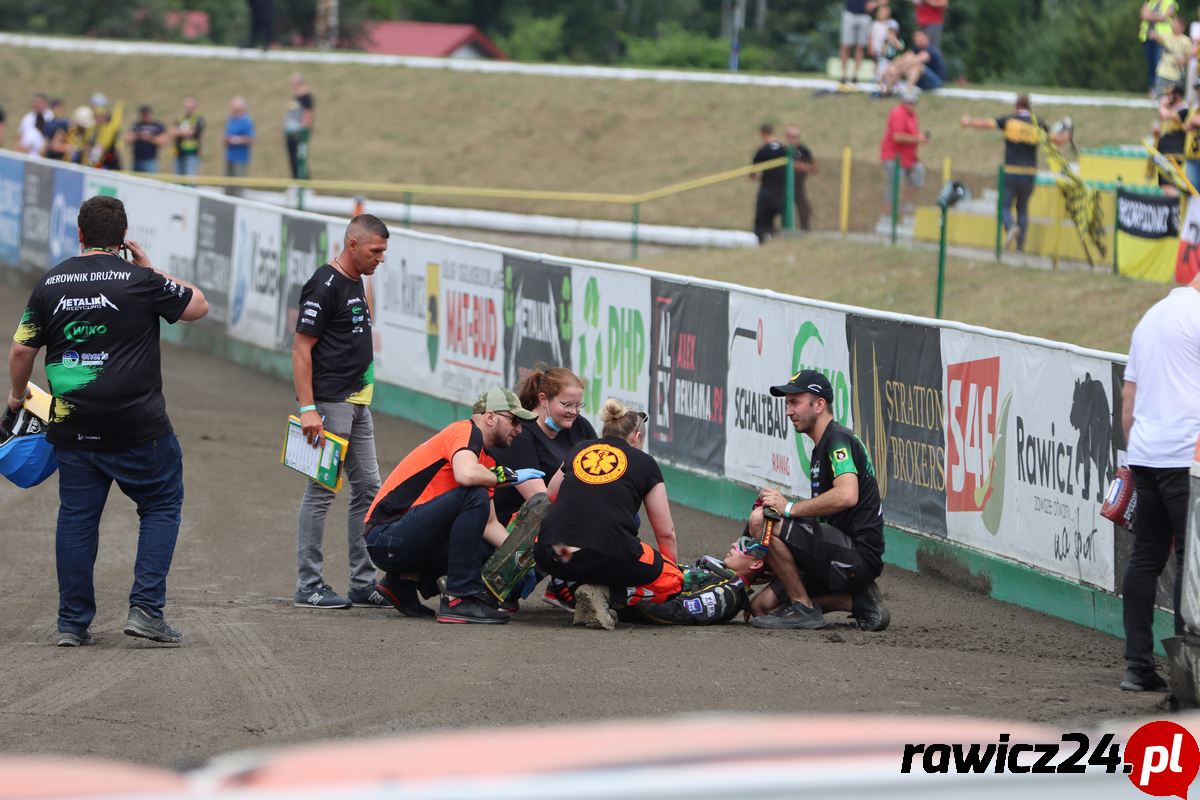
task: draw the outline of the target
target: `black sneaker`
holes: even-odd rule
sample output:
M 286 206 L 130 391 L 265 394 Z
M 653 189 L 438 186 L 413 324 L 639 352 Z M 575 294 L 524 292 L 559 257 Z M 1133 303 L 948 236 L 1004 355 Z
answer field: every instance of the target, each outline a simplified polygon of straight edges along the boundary
M 300 608 L 333 609 L 343 609 L 352 607 L 351 601 L 347 598 L 337 594 L 335 590 L 324 583 L 311 590 L 299 590 L 295 593 L 293 605 Z
M 378 589 L 376 583 L 373 583 L 367 587 L 359 590 L 351 588 L 348 593 L 347 597 L 350 601 L 353 607 L 382 608 L 390 607 L 391 603 Z
M 436 612 L 421 603 L 417 595 L 418 585 L 415 581 L 397 579 L 393 579 L 386 575 L 375 583 L 375 590 L 382 595 L 388 603 L 404 616 L 420 618 L 436 617 Z
M 161 617 L 156 617 L 139 607 L 134 606 L 130 609 L 124 629 L 124 634 L 138 638 L 142 638 L 161 643 L 177 644 L 182 642 L 183 636 L 179 631 L 173 628 Z
M 471 597 L 451 598 L 443 594 L 437 616 L 437 622 L 444 623 L 503 624 L 509 622 L 510 616 L 506 612 L 488 607 L 477 597 Z
M 77 633 L 66 631 L 59 631 L 56 646 L 61 647 L 76 647 L 94 645 L 94 639 L 89 629 L 85 628 L 81 633 Z
M 819 608 L 806 606 L 798 602 L 792 602 L 782 606 L 772 614 L 752 617 L 751 622 L 752 626 L 763 629 L 806 629 L 813 630 L 825 628 L 826 623 Z
M 852 596 L 852 616 L 861 630 L 872 632 L 884 631 L 890 623 L 890 613 L 882 601 L 881 593 L 876 582 L 872 581 L 864 590 Z
M 1126 670 L 1124 678 L 1120 684 L 1120 689 L 1124 691 L 1141 692 L 1164 692 L 1168 690 L 1168 683 L 1156 672 L 1145 674 L 1139 673 L 1132 670 Z

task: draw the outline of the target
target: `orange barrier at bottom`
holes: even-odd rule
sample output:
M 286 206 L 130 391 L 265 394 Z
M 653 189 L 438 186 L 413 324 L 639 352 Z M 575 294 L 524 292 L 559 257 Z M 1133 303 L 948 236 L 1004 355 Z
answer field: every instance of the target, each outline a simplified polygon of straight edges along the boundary
M 169 771 L 90 759 L 38 757 L 2 757 L 0 761 L 0 800 L 44 798 L 81 798 L 85 797 L 146 795 L 153 797 L 182 794 L 188 784 L 183 776 Z

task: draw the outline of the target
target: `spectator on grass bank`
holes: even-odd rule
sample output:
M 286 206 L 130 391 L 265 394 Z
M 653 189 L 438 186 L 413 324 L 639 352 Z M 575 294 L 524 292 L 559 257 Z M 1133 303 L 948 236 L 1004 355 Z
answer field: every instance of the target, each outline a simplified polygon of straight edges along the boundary
M 69 127 L 70 121 L 63 113 L 63 100 L 59 98 L 49 99 L 50 121 L 46 123 L 45 132 L 46 145 L 43 152 L 44 156 L 51 159 L 62 159 L 61 153 L 54 150 L 53 145 L 55 139 Z
M 206 315 L 209 306 L 202 292 L 191 284 L 155 269 L 148 254 L 126 237 L 128 222 L 122 202 L 114 197 L 96 196 L 82 202 L 77 221 L 82 253 L 51 268 L 34 288 L 14 338 L 9 361 L 12 386 L 7 400 L 10 410 L 21 407 L 39 350 L 46 347 L 45 368 L 55 412 L 46 432 L 58 460 L 60 506 L 56 534 L 56 554 L 59 590 L 58 647 L 74 647 L 94 643 L 89 628 L 97 611 L 93 580 L 101 516 L 113 482 L 135 503 L 140 520 L 133 581 L 124 633 L 162 643 L 179 643 L 183 636 L 163 619 L 167 579 L 179 531 L 184 492 L 181 451 L 167 415 L 160 364 L 160 322 L 195 321 Z M 79 345 L 81 329 L 93 330 L 91 344 Z M 116 255 L 120 247 L 128 247 L 132 263 Z
M 848 84 L 857 81 L 858 75 L 864 52 L 868 44 L 873 12 L 879 4 L 876 0 L 845 0 L 841 26 L 839 55 L 841 64 L 841 84 Z M 854 70 L 853 74 L 846 72 L 849 53 L 851 46 L 855 50 Z
M 91 107 L 85 105 L 74 109 L 66 127 L 58 130 L 47 148 L 50 157 L 91 167 L 92 145 L 95 134 L 95 116 Z
M 378 584 L 379 590 L 402 615 L 417 617 L 436 616 L 417 598 L 418 586 L 427 597 L 435 593 L 437 578 L 446 576 L 445 588 L 436 617 L 442 623 L 504 624 L 510 615 L 483 602 L 484 587 L 481 572 L 486 544 L 499 548 L 508 534 L 496 518 L 491 494 L 495 488 L 546 477 L 542 471 L 532 468 L 512 469 L 495 464 L 491 451 L 508 447 L 526 424 L 536 419 L 509 390 L 495 386 L 478 397 L 470 417 L 452 423 L 407 454 L 387 478 L 366 515 L 366 544 L 371 558 L 385 574 Z
M 1187 125 L 1190 115 L 1188 105 L 1184 99 L 1182 87 L 1177 84 L 1169 84 L 1168 88 L 1160 98 L 1158 110 L 1158 131 L 1156 147 L 1160 153 L 1181 169 L 1184 167 L 1185 155 L 1188 137 Z M 1178 197 L 1179 191 L 1174 182 L 1159 174 L 1158 183 L 1164 194 L 1171 197 Z
M 265 51 L 270 47 L 273 37 L 273 0 L 248 0 L 250 23 L 248 39 L 245 47 L 250 48 L 259 47 Z
M 351 220 L 345 232 L 342 250 L 331 262 L 318 267 L 302 288 L 292 351 L 293 379 L 303 433 L 315 447 L 327 430 L 350 443 L 343 463 L 350 490 L 348 514 L 349 596 L 341 596 L 323 580 L 323 540 L 326 517 L 335 495 L 334 491 L 314 481 L 307 481 L 299 512 L 295 607 L 338 609 L 352 606 L 387 607 L 388 601 L 375 589 L 374 572 L 363 538 L 363 520 L 380 487 L 371 407 L 374 385 L 372 326 L 363 277 L 373 275 L 386 254 L 390 232 L 378 218 L 364 213 Z
M 195 98 L 188 96 L 183 100 L 183 114 L 172 127 L 171 134 L 174 140 L 176 167 L 176 173 L 180 175 L 198 175 L 202 139 L 205 127 L 205 120 L 198 112 Z
M 1195 48 L 1190 38 L 1184 31 L 1185 21 L 1176 15 L 1170 22 L 1170 34 L 1159 34 L 1156 30 L 1150 34 L 1160 43 L 1161 51 L 1156 72 L 1155 93 L 1161 96 L 1170 85 L 1177 85 L 1182 88 L 1189 62 L 1195 53 Z
M 17 149 L 21 152 L 31 155 L 41 155 L 45 149 L 46 139 L 44 132 L 47 124 L 52 118 L 45 94 L 38 93 L 33 96 L 31 103 L 31 110 L 21 117 L 17 129 Z
M 308 163 L 312 131 L 314 122 L 314 103 L 313 98 L 300 73 L 294 73 L 291 77 L 293 96 L 289 104 L 284 123 L 285 140 L 292 177 L 296 179 L 309 179 L 311 175 Z
M 1161 46 L 1156 36 L 1151 36 L 1151 32 L 1156 32 L 1160 37 L 1172 34 L 1171 19 L 1178 14 L 1178 0 L 1147 0 L 1143 5 L 1140 12 L 1139 41 L 1142 45 L 1147 64 L 1147 83 L 1151 98 L 1157 97 L 1155 90 L 1158 63 L 1161 55 Z
M 0 148 L 4 147 L 5 132 L 6 126 L 6 119 L 3 107 L 0 105 Z
M 786 176 L 786 166 L 779 166 L 766 169 L 761 173 L 750 173 L 750 179 L 759 183 L 756 201 L 754 223 L 754 232 L 760 244 L 767 242 L 775 234 L 775 218 L 781 214 L 784 203 Z M 757 164 L 785 157 L 786 151 L 783 146 L 776 138 L 771 124 L 765 123 L 760 126 L 760 136 L 763 143 L 752 159 L 752 163 Z
M 903 53 L 891 62 L 883 77 L 881 90 L 886 94 L 892 92 L 900 83 L 926 91 L 939 89 L 944 85 L 946 74 L 945 64 L 939 49 L 929 43 L 928 35 L 918 30 L 914 35 L 912 49 Z
M 826 377 L 813 369 L 795 372 L 785 384 L 770 387 L 771 396 L 786 397 L 786 414 L 798 435 L 806 434 L 813 443 L 811 498 L 790 500 L 775 488 L 762 488 L 749 518 L 748 533 L 766 547 L 765 565 L 778 579 L 753 599 L 751 625 L 765 629 L 819 629 L 826 626 L 824 612 L 848 611 L 862 630 L 876 632 L 886 629 L 891 619 L 875 582 L 883 569 L 883 514 L 879 489 L 869 452 L 854 432 L 833 420 L 833 387 Z M 773 509 L 779 521 L 770 539 L 765 533 L 767 509 Z
M 1196 89 L 1197 81 L 1197 48 L 1200 48 L 1200 9 L 1197 10 L 1197 18 L 1189 23 L 1188 36 L 1192 43 L 1193 49 L 1192 56 L 1189 60 L 1185 86 L 1187 91 L 1187 100 L 1190 105 L 1196 105 L 1198 98 Z
M 924 168 L 919 159 L 918 146 L 930 140 L 929 132 L 921 132 L 916 108 L 921 94 L 921 89 L 905 86 L 900 89 L 898 103 L 889 113 L 880 147 L 880 158 L 883 166 L 885 209 L 887 216 L 892 213 L 892 189 L 898 159 L 903 184 L 901 191 L 902 208 L 906 210 L 912 206 L 916 190 L 924 185 Z
M 809 231 L 811 228 L 812 206 L 807 196 L 806 181 L 809 175 L 817 171 L 817 166 L 811 150 L 801 142 L 799 128 L 790 125 L 785 131 L 786 142 L 793 154 L 794 184 L 793 197 L 798 230 Z
M 1015 244 L 1017 252 L 1023 251 L 1029 227 L 1028 205 L 1035 187 L 1040 139 L 1039 127 L 1055 145 L 1065 145 L 1071 136 L 1067 129 L 1051 134 L 1043 120 L 1033 120 L 1028 94 L 1017 94 L 1014 113 L 994 118 L 973 118 L 965 113 L 961 119 L 961 127 L 985 130 L 999 129 L 1003 134 L 1005 141 L 1004 157 L 1005 187 L 1003 202 L 1003 225 L 1006 232 L 1005 246 Z M 1015 221 L 1013 215 L 1014 205 L 1016 214 Z
M 1165 691 L 1166 683 L 1155 669 L 1153 619 L 1158 582 L 1174 542 L 1176 578 L 1173 594 L 1176 636 L 1185 633 L 1180 607 L 1190 487 L 1189 469 L 1200 430 L 1200 274 L 1188 286 L 1178 287 L 1148 310 L 1133 332 L 1122 392 L 1122 420 L 1127 443 L 1128 463 L 1132 470 L 1137 492 L 1137 512 L 1133 525 L 1133 544 L 1123 581 L 1123 612 L 1126 670 L 1119 688 L 1129 691 Z
M 882 94 L 884 89 L 882 80 L 890 61 L 899 53 L 903 51 L 903 43 L 899 36 L 900 29 L 899 24 L 891 15 L 891 7 L 885 4 L 877 7 L 875 20 L 872 24 L 870 36 L 870 52 L 876 63 L 875 75 L 877 86 L 877 93 Z
M 165 126 L 153 117 L 152 106 L 143 105 L 138 108 L 138 118 L 126 134 L 125 141 L 131 144 L 132 168 L 135 172 L 154 173 L 158 172 L 158 153 L 159 147 L 166 144 L 168 138 Z
M 119 113 L 109 108 L 105 96 L 98 93 L 92 98 L 95 123 L 89 147 L 89 164 L 102 169 L 121 170 L 121 163 L 119 149 L 121 119 Z
M 550 477 L 547 492 L 553 503 L 541 525 L 533 552 L 538 568 L 563 581 L 577 585 L 574 624 L 613 631 L 618 607 L 662 602 L 682 591 L 683 576 L 678 564 L 676 533 L 662 471 L 653 457 L 644 452 L 647 413 L 627 408 L 610 397 L 601 411 L 602 439 L 580 443 L 568 453 L 560 468 Z M 653 531 L 658 550 L 638 539 L 638 512 L 644 506 Z
M 915 0 L 915 13 L 917 28 L 927 36 L 931 45 L 940 50 L 945 17 L 949 0 Z
M 254 122 L 247 112 L 246 100 L 238 95 L 232 99 L 230 106 L 230 114 L 226 122 L 223 140 L 225 144 L 225 175 L 231 177 L 244 177 L 247 173 L 251 157 L 251 150 L 255 136 Z M 243 192 L 242 186 L 227 187 L 227 193 L 233 196 L 241 196 Z

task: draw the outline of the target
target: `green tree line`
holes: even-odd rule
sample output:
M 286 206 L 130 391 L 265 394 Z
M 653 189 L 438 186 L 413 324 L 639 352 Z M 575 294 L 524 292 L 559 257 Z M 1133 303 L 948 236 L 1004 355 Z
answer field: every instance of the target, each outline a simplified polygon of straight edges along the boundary
M 719 69 L 727 68 L 733 0 L 339 0 L 342 47 L 361 47 L 370 20 L 400 19 L 475 24 L 516 60 Z M 1141 90 L 1145 68 L 1137 37 L 1139 0 L 950 0 L 943 47 L 952 79 L 1102 90 Z M 211 42 L 237 45 L 247 37 L 248 13 L 246 0 L 108 0 L 104 3 L 80 3 L 76 0 L 7 0 L 0 29 L 39 33 L 161 39 L 178 35 L 163 24 L 166 11 L 189 9 L 209 12 Z M 774 72 L 819 72 L 837 49 L 842 0 L 745 0 L 745 25 L 740 38 L 741 69 Z M 275 37 L 282 45 L 304 45 L 313 43 L 318 0 L 275 0 Z M 891 0 L 906 41 L 914 28 L 912 0 Z M 1187 4 L 1181 12 L 1193 18 L 1196 10 Z

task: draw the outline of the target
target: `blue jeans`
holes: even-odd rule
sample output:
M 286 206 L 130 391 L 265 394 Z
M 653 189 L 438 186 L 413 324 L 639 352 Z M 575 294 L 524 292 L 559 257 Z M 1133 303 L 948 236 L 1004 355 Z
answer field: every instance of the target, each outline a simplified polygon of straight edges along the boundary
M 62 632 L 82 633 L 93 621 L 96 611 L 93 571 L 98 549 L 100 519 L 113 481 L 125 495 L 135 502 L 140 521 L 133 584 L 129 597 L 129 607 L 137 606 L 159 618 L 166 601 L 166 581 L 179 531 L 183 494 L 181 449 L 174 433 L 168 433 L 151 442 L 116 451 L 90 451 L 58 447 L 60 505 L 56 536 L 56 554 L 60 601 L 57 629 Z
M 1160 43 L 1151 39 L 1147 38 L 1142 45 L 1147 64 L 1148 89 L 1152 91 L 1155 89 L 1157 68 L 1161 54 L 1162 48 Z
M 153 173 L 158 172 L 158 162 L 156 157 L 152 159 L 135 159 L 133 165 L 134 172 Z
M 1024 250 L 1026 238 L 1029 228 L 1028 206 L 1035 187 L 1035 180 L 1033 176 L 1017 175 L 1005 175 L 1005 192 L 1002 205 L 1003 209 L 1003 226 L 1006 232 L 1014 225 L 1013 208 L 1015 206 L 1016 215 L 1015 222 L 1019 227 L 1016 243 L 1016 248 L 1019 252 Z
M 197 175 L 199 166 L 199 155 L 195 153 L 189 154 L 176 155 L 176 173 L 180 175 Z
M 413 573 L 426 578 L 446 577 L 446 594 L 457 597 L 480 596 L 484 590 L 481 575 L 484 549 L 483 532 L 489 518 L 491 501 L 485 487 L 458 487 L 411 509 L 396 521 L 372 527 L 366 538 L 368 551 L 376 566 L 388 573 Z

